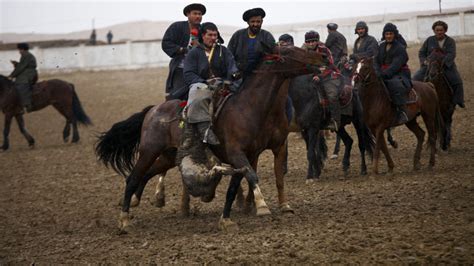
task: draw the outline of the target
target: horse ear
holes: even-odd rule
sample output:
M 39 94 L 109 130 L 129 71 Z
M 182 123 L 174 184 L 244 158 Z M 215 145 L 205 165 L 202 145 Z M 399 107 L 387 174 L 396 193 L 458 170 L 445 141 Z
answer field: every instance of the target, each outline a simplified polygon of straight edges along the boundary
M 261 41 L 260 40 L 260 44 L 263 49 L 263 52 L 266 54 L 272 54 L 274 53 L 274 49 L 278 49 L 277 46 L 274 46 L 272 47 L 266 44 L 265 42 Z

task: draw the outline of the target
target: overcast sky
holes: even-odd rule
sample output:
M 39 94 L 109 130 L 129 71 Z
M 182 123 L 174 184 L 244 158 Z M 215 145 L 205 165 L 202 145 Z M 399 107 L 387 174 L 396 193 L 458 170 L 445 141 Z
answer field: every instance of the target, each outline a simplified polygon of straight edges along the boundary
M 91 29 L 94 21 L 96 29 L 120 23 L 143 20 L 162 21 L 171 21 L 184 20 L 185 18 L 182 12 L 184 6 L 195 1 L 176 0 L 172 1 L 146 0 L 130 1 L 102 0 L 31 0 L 27 1 L 19 0 L 0 0 L 0 33 L 12 32 L 21 33 L 63 33 Z M 265 25 L 270 25 L 312 21 L 324 19 L 350 17 L 361 17 L 378 14 L 428 10 L 437 10 L 439 0 L 350 0 L 275 1 L 249 1 L 201 1 L 207 8 L 207 13 L 202 21 L 212 21 L 219 25 L 245 26 L 242 20 L 242 13 L 249 8 L 262 7 L 268 13 L 264 21 Z M 474 0 L 441 0 L 443 9 L 462 7 L 474 7 Z

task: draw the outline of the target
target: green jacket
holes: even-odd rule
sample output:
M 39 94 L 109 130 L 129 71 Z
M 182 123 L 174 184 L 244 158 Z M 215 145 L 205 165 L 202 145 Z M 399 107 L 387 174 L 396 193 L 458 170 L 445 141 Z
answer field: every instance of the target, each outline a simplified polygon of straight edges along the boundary
M 35 80 L 37 77 L 37 72 L 36 68 L 37 66 L 35 57 L 29 52 L 26 52 L 25 54 L 21 56 L 20 61 L 19 63 L 15 65 L 15 70 L 9 75 L 15 78 L 15 83 L 18 84 L 33 84 Z

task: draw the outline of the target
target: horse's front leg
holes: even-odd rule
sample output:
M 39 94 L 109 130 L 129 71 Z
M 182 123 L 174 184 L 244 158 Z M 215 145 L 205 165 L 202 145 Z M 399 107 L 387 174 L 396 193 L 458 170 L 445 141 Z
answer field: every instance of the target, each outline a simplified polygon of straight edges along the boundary
M 23 116 L 24 115 L 18 114 L 20 115 L 16 115 L 15 118 L 17 122 L 19 129 L 22 134 L 26 139 L 28 141 L 29 147 L 33 148 L 35 143 L 35 142 L 34 138 L 30 135 L 28 131 L 26 130 L 24 121 Z
M 384 129 L 380 127 L 376 128 L 371 132 L 375 132 L 376 143 L 374 152 L 373 165 L 373 174 L 379 174 L 378 166 L 380 155 L 381 146 L 383 141 L 385 141 L 383 135 Z
M 347 176 L 348 175 L 348 171 L 350 167 L 350 158 L 353 141 L 349 134 L 347 132 L 344 127 L 341 127 L 338 132 L 338 136 L 340 136 L 344 144 L 345 149 L 344 152 L 343 161 L 342 159 L 343 169 L 344 175 Z
M 237 224 L 232 221 L 231 222 L 230 216 L 231 208 L 234 200 L 237 194 L 243 175 L 241 174 L 233 174 L 228 187 L 223 213 L 219 221 L 218 228 L 223 231 L 229 231 L 234 230 L 238 228 Z
M 388 166 L 388 171 L 389 173 L 393 173 L 394 165 L 394 163 L 389 153 L 386 141 L 385 140 L 383 135 L 383 131 L 382 130 L 381 146 L 380 144 L 381 149 L 385 156 Z
M 294 210 L 290 206 L 287 201 L 286 195 L 284 187 L 285 163 L 288 154 L 287 145 L 288 140 L 287 138 L 283 145 L 278 148 L 273 150 L 274 158 L 274 170 L 276 181 L 276 185 L 278 192 L 279 205 L 282 212 L 287 213 L 294 213 Z
M 2 147 L 1 147 L 4 151 L 9 149 L 9 135 L 11 124 L 12 119 L 12 115 L 8 114 L 6 114 L 5 117 L 3 135 L 3 143 Z

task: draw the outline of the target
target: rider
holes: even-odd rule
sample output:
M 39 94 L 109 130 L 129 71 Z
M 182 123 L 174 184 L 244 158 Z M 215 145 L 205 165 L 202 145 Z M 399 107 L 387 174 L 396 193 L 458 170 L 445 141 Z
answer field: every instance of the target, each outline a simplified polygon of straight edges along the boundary
M 398 31 L 396 26 L 391 23 L 387 23 L 383 29 L 383 36 L 384 40 L 380 45 L 377 57 L 376 56 L 375 65 L 378 75 L 380 75 L 384 81 L 389 92 L 393 103 L 396 107 L 397 111 L 397 120 L 396 124 L 403 124 L 409 121 L 405 109 L 405 96 L 412 86 L 410 77 L 411 77 L 410 71 L 407 64 L 408 58 L 406 47 L 397 40 Z
M 215 145 L 219 144 L 217 137 L 210 128 L 212 119 L 209 108 L 213 91 L 215 87 L 219 85 L 220 80 L 232 80 L 238 70 L 232 55 L 228 49 L 222 45 L 223 41 L 219 34 L 217 26 L 213 23 L 207 22 L 201 25 L 199 36 L 199 44 L 194 49 L 190 50 L 184 61 L 184 81 L 190 87 L 188 103 L 188 124 L 195 124 L 204 143 Z M 191 140 L 186 139 L 183 146 L 190 145 Z
M 229 42 L 228 48 L 234 56 L 238 68 L 241 72 L 244 78 L 251 74 L 261 60 L 264 54 L 264 51 L 262 46 L 262 42 L 267 46 L 271 48 L 275 48 L 275 40 L 271 33 L 265 30 L 261 29 L 264 18 L 266 14 L 262 8 L 254 8 L 244 12 L 243 16 L 243 20 L 247 22 L 248 27 L 237 31 L 234 33 Z
M 358 21 L 355 28 L 355 32 L 358 36 L 355 42 L 353 48 L 353 53 L 349 58 L 354 61 L 358 61 L 363 58 L 370 57 L 376 57 L 378 50 L 378 43 L 376 39 L 372 36 L 368 34 L 368 28 L 367 24 L 363 21 Z
M 289 34 L 283 34 L 279 37 L 278 42 L 279 46 L 294 46 L 294 41 L 293 37 Z
M 329 23 L 328 25 L 327 23 L 328 35 L 325 43 L 326 47 L 330 49 L 334 59 L 334 64 L 338 67 L 341 61 L 343 62 L 341 63 L 347 62 L 347 43 L 346 39 L 341 33 L 337 31 L 338 25 L 335 23 Z
M 206 13 L 206 9 L 204 5 L 198 3 L 194 3 L 185 7 L 183 11 L 184 15 L 188 18 L 187 21 L 181 21 L 175 22 L 168 27 L 163 37 L 162 44 L 162 48 L 165 53 L 172 58 L 169 65 L 169 72 L 166 83 L 166 93 L 168 93 L 167 99 L 187 99 L 188 95 L 188 88 L 185 84 L 183 78 L 183 62 L 188 50 L 197 45 L 198 42 L 196 37 L 202 20 L 202 16 Z
M 305 34 L 305 43 L 302 48 L 309 50 L 313 50 L 323 54 L 328 58 L 329 63 L 327 67 L 321 67 L 319 74 L 314 75 L 313 80 L 314 83 L 321 83 L 321 85 L 324 90 L 329 101 L 329 110 L 331 115 L 331 119 L 328 128 L 332 131 L 336 131 L 340 128 L 341 113 L 339 100 L 339 96 L 342 80 L 339 71 L 335 65 L 331 52 L 320 40 L 319 32 L 314 31 L 310 31 Z
M 28 112 L 32 111 L 32 85 L 35 84 L 38 78 L 36 58 L 29 51 L 29 47 L 28 43 L 18 43 L 17 47 L 21 55 L 20 62 L 10 60 L 14 67 L 14 70 L 9 76 L 10 79 L 16 78 L 14 84 L 21 101 L 22 107 L 26 108 L 27 113 Z
M 423 81 L 427 71 L 427 59 L 434 49 L 443 49 L 445 56 L 443 62 L 444 73 L 454 92 L 453 102 L 462 108 L 464 108 L 464 95 L 463 82 L 460 76 L 455 63 L 456 51 L 456 45 L 455 40 L 448 36 L 446 33 L 448 29 L 448 25 L 442 21 L 437 21 L 431 26 L 435 36 L 431 36 L 426 39 L 419 51 L 419 58 L 421 67 L 413 77 L 414 80 Z

